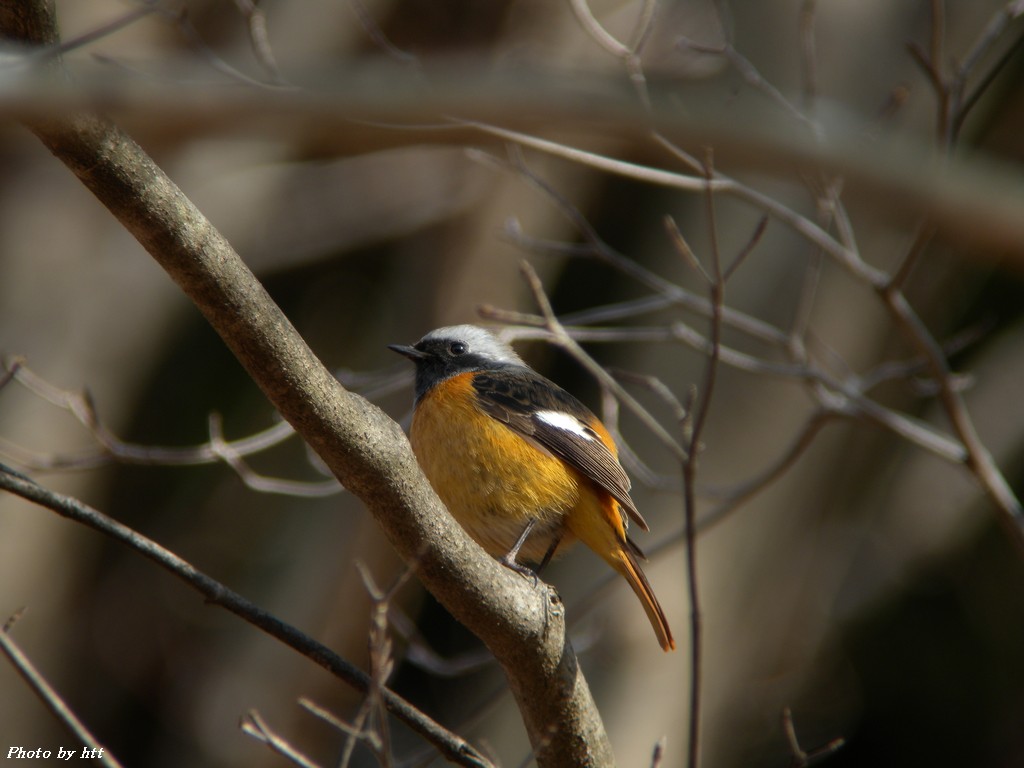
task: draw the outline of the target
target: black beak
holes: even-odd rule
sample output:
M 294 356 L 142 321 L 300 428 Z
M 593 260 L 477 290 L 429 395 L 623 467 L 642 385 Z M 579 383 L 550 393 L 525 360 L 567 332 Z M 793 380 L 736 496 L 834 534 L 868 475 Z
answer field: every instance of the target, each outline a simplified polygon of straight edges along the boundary
M 412 346 L 392 344 L 387 346 L 389 349 L 415 362 L 425 359 L 429 356 Z

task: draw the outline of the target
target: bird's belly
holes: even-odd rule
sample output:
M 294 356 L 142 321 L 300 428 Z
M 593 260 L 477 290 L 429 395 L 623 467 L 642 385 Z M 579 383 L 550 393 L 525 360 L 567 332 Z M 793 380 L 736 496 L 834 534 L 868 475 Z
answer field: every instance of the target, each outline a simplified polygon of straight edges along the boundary
M 537 522 L 520 553 L 520 560 L 539 562 L 557 537 L 569 538 L 564 529 L 565 518 L 580 502 L 580 476 L 561 461 L 535 446 L 500 422 L 478 411 L 470 400 L 443 396 L 426 408 L 421 403 L 414 416 L 410 437 L 419 462 L 435 490 L 460 525 L 492 556 L 501 557 L 509 551 L 530 520 Z

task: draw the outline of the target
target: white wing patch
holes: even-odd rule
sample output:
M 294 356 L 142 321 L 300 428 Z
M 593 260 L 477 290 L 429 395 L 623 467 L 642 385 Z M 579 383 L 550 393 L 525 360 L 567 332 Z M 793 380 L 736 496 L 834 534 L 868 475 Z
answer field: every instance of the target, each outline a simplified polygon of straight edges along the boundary
M 575 417 L 563 412 L 545 410 L 535 412 L 534 417 L 557 429 L 569 432 L 585 440 L 591 441 L 595 439 L 594 433 L 588 427 Z

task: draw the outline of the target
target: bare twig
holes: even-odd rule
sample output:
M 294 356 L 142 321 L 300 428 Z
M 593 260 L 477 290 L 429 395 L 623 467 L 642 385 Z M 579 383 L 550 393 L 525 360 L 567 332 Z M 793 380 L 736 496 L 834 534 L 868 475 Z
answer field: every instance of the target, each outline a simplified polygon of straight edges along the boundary
M 176 19 L 179 30 L 194 51 L 207 62 L 209 66 L 233 80 L 244 85 L 265 89 L 291 90 L 294 86 L 290 86 L 278 70 L 268 43 L 259 40 L 257 36 L 260 32 L 262 15 L 250 17 L 249 22 L 250 39 L 260 63 L 268 73 L 270 80 L 263 80 L 249 76 L 228 62 L 210 47 L 190 20 L 187 8 L 183 7 Z M 248 0 L 236 0 L 236 3 L 244 3 Z
M 784 733 L 786 737 L 792 759 L 790 765 L 794 768 L 806 768 L 833 754 L 841 748 L 846 741 L 842 738 L 836 738 L 819 747 L 808 752 L 801 747 L 796 733 L 792 713 L 789 707 L 784 707 L 782 714 L 782 724 Z
M 545 255 L 553 254 L 599 259 L 653 291 L 656 295 L 604 308 L 594 308 L 566 315 L 563 322 L 582 325 L 634 316 L 643 311 L 652 311 L 669 306 L 676 306 L 704 317 L 710 317 L 711 307 L 706 297 L 700 296 L 651 272 L 639 264 L 601 242 L 580 244 L 542 240 L 530 237 L 517 228 L 505 230 L 508 239 L 528 251 Z M 723 307 L 723 323 L 761 341 L 783 347 L 787 341 L 786 334 L 764 321 L 729 307 Z
M 890 289 L 894 291 L 900 291 L 906 284 L 914 268 L 922 256 L 935 233 L 935 226 L 926 222 L 919 226 L 914 240 L 902 262 L 890 282 Z
M 266 22 L 266 16 L 253 0 L 234 0 L 236 5 L 247 21 L 250 41 L 254 54 L 261 65 L 270 77 L 272 82 L 278 85 L 286 85 L 287 81 L 280 69 L 270 43 Z
M 968 52 L 963 58 L 959 67 L 960 76 L 965 77 L 977 67 L 981 59 L 989 52 L 996 42 L 1005 32 L 1012 22 L 1024 15 L 1024 0 L 1009 0 L 1002 8 L 993 15 Z
M 933 224 L 926 222 L 919 230 L 918 235 L 898 273 L 886 283 L 874 287 L 896 325 L 926 362 L 931 376 L 938 386 L 937 396 L 965 453 L 964 462 L 1008 525 L 1017 544 L 1024 548 L 1024 508 L 977 434 L 942 348 L 910 305 L 902 291 L 907 275 L 923 251 L 933 232 Z M 966 77 L 985 51 L 1002 32 L 1011 17 L 1024 11 L 1024 3 L 1012 3 L 995 15 L 968 55 L 969 66 L 965 66 L 948 76 L 944 73 L 945 7 L 943 0 L 931 0 L 932 19 L 930 49 L 927 55 L 917 46 L 911 45 L 909 51 L 928 76 L 936 97 L 939 146 L 947 156 L 951 152 L 956 139 L 957 121 L 963 114 L 960 101 Z
M 248 487 L 257 491 L 299 497 L 322 497 L 336 495 L 343 490 L 339 483 L 334 478 L 318 483 L 295 481 L 261 475 L 250 468 L 239 453 L 223 438 L 222 421 L 219 414 L 211 413 L 209 417 L 210 447 L 216 456 L 233 469 Z
M 817 82 L 817 60 L 815 26 L 815 21 L 817 9 L 817 0 L 803 0 L 800 10 L 799 23 L 801 51 L 802 110 L 813 117 L 816 109 L 818 89 Z
M 753 356 L 721 344 L 719 355 L 721 363 L 749 373 L 786 377 L 818 385 L 812 393 L 818 407 L 837 416 L 865 419 L 948 461 L 962 465 L 966 456 L 965 448 L 955 440 L 926 423 L 886 407 L 865 396 L 865 388 L 877 384 L 874 378 L 862 381 L 851 375 L 841 379 L 831 375 L 813 363 L 779 363 Z M 563 326 L 564 332 L 577 342 L 640 342 L 679 341 L 706 356 L 710 351 L 710 342 L 706 337 L 684 323 L 676 322 L 669 326 L 589 329 Z M 504 311 L 491 307 L 482 307 L 481 315 L 500 322 L 523 323 L 527 325 L 544 325 L 544 318 Z M 515 338 L 551 340 L 546 332 L 515 330 Z M 902 363 L 917 369 L 925 364 L 923 360 L 918 363 Z
M 406 642 L 403 662 L 415 665 L 434 676 L 451 678 L 465 675 L 489 667 L 495 667 L 495 661 L 492 655 L 483 648 L 466 651 L 453 657 L 443 657 L 432 647 L 411 619 L 395 605 L 391 605 L 388 616 L 391 626 Z
M 0 649 L 8 659 L 17 672 L 57 719 L 61 721 L 89 751 L 81 753 L 80 758 L 93 757 L 111 768 L 121 768 L 121 765 L 111 752 L 100 744 L 9 635 L 9 630 L 18 615 L 8 619 L 0 633 Z
M 717 524 L 751 498 L 765 489 L 789 470 L 811 446 L 820 431 L 835 415 L 827 411 L 820 411 L 808 419 L 792 442 L 772 464 L 751 478 L 728 489 L 702 489 L 702 496 L 720 499 L 720 503 L 713 509 L 701 517 L 698 522 L 698 528 L 702 533 Z
M 661 768 L 666 750 L 666 738 L 663 736 L 655 745 L 652 751 L 651 764 L 651 768 Z
M 971 112 L 996 79 L 1006 68 L 1009 63 L 1024 47 L 1024 36 L 1020 36 L 984 74 L 977 84 L 967 93 L 960 93 L 957 108 L 954 114 L 952 134 L 954 141 L 958 139 L 964 123 Z M 962 90 L 966 91 L 966 69 L 961 72 L 962 79 Z
M 1024 509 L 978 435 L 941 347 L 909 304 L 904 295 L 898 291 L 883 289 L 880 293 L 896 324 L 927 363 L 931 375 L 940 387 L 938 397 L 953 426 L 953 431 L 965 450 L 965 464 L 975 476 L 989 498 L 1013 529 L 1014 538 L 1024 546 Z
M 570 0 L 570 6 L 576 16 L 578 22 L 591 38 L 607 52 L 616 57 L 626 59 L 634 55 L 634 50 L 622 43 L 607 31 L 594 16 L 586 0 Z
M 642 51 L 655 27 L 654 21 L 658 14 L 658 0 L 645 0 L 641 12 L 638 17 L 636 26 L 634 30 L 633 41 L 630 47 L 633 52 L 639 55 Z
M 729 43 L 714 45 L 702 44 L 684 37 L 679 37 L 678 46 L 702 53 L 719 55 L 729 61 L 749 85 L 765 94 L 798 122 L 807 128 L 815 137 L 820 138 L 821 130 L 819 126 L 780 92 L 772 83 L 765 78 L 753 64 Z
M 781 364 L 752 357 L 720 344 L 719 358 L 722 363 L 750 373 L 791 377 L 812 385 L 809 390 L 817 408 L 793 442 L 771 466 L 728 491 L 701 491 L 701 495 L 725 500 L 699 521 L 701 528 L 714 525 L 777 479 L 810 447 L 821 428 L 831 419 L 858 419 L 886 430 L 949 462 L 963 464 L 967 455 L 962 445 L 929 425 L 879 404 L 866 396 L 865 392 L 877 384 L 880 377 L 910 376 L 920 372 L 926 364 L 922 358 L 897 362 L 870 372 L 862 379 L 848 373 L 843 380 L 830 375 L 809 361 L 791 364 Z M 710 341 L 693 329 L 676 322 L 669 327 L 645 328 L 641 327 L 592 329 L 566 326 L 562 323 L 563 330 L 577 342 L 652 342 L 672 340 L 682 341 L 703 354 L 710 355 Z M 623 458 L 645 483 L 653 487 L 663 487 L 633 454 L 627 443 L 622 443 Z M 536 326 L 545 324 L 544 318 L 520 313 L 504 313 L 492 308 L 485 312 L 486 316 L 505 322 L 516 322 Z M 547 335 L 516 331 L 516 338 L 534 338 L 550 340 Z M 613 425 L 618 421 L 616 416 L 608 420 Z M 606 406 L 605 417 L 610 415 Z
M 703 673 L 703 627 L 698 580 L 697 540 L 696 478 L 703 430 L 709 414 L 718 372 L 725 284 L 721 266 L 714 194 L 709 186 L 706 192 L 706 205 L 710 246 L 710 269 L 701 268 L 701 274 L 705 276 L 712 309 L 709 332 L 710 347 L 701 388 L 695 404 L 687 408 L 686 451 L 682 466 L 684 503 L 687 586 L 690 604 L 690 689 L 688 730 L 688 767 L 698 768 L 700 761 L 700 749 Z M 713 157 L 709 149 L 705 165 L 705 175 L 709 183 L 713 177 Z
M 722 279 L 724 283 L 728 282 L 736 271 L 746 260 L 758 245 L 761 241 L 766 231 L 769 220 L 767 216 L 763 216 L 759 221 L 747 242 L 730 263 L 722 272 Z M 720 311 L 720 315 L 724 315 L 724 311 Z
M 582 29 L 606 52 L 622 61 L 625 71 L 634 87 L 646 114 L 650 115 L 652 106 L 640 52 L 651 32 L 653 19 L 656 12 L 656 0 L 644 0 L 633 35 L 635 42 L 631 45 L 626 45 L 609 32 L 595 17 L 587 0 L 570 0 L 570 5 Z
M 240 728 L 244 733 L 267 745 L 272 751 L 284 757 L 292 763 L 302 768 L 321 768 L 318 764 L 309 759 L 282 737 L 273 731 L 256 710 L 251 710 L 241 719 Z
M 702 180 L 623 162 L 527 135 L 477 123 L 480 130 L 535 149 L 598 169 L 655 184 L 663 184 L 691 191 L 698 188 L 708 194 L 717 192 L 731 194 L 748 201 L 788 225 L 847 269 L 853 277 L 878 293 L 901 329 L 928 362 L 933 375 L 941 384 L 940 399 L 954 427 L 954 433 L 963 446 L 961 450 L 947 451 L 928 434 L 927 441 L 932 448 L 941 448 L 948 457 L 967 456 L 965 466 L 972 472 L 992 502 L 1016 528 L 1015 537 L 1024 543 L 1024 509 L 978 437 L 938 345 L 900 292 L 891 290 L 892 278 L 883 271 L 868 265 L 852 245 L 841 243 L 816 224 L 761 193 L 729 179 L 716 171 L 712 179 Z M 902 417 L 894 419 L 876 404 L 860 400 L 857 410 L 877 423 L 906 432 L 912 421 Z
M 731 178 L 716 170 L 714 178 L 710 180 L 619 160 L 527 134 L 477 122 L 466 122 L 466 126 L 472 126 L 485 133 L 605 172 L 657 186 L 663 186 L 683 191 L 703 193 L 707 189 L 732 196 L 749 203 L 785 224 L 810 242 L 817 245 L 853 275 L 873 287 L 884 285 L 888 278 L 885 273 L 863 262 L 857 254 L 839 242 L 817 224 L 771 197 Z
M 710 284 L 714 280 L 696 256 L 679 229 L 673 217 L 667 215 L 664 219 L 665 229 L 673 246 L 677 253 L 693 271 L 697 273 L 703 278 L 704 282 Z M 708 302 L 714 314 L 714 302 Z
M 0 374 L 0 389 L 2 389 L 15 380 L 17 374 L 24 364 L 24 359 L 20 357 L 15 357 L 3 361 L 3 370 Z
M 374 44 L 399 63 L 412 67 L 419 71 L 422 67 L 419 57 L 412 53 L 401 49 L 390 40 L 369 12 L 361 0 L 349 0 L 349 4 L 356 16 L 360 25 Z
M 59 44 L 43 52 L 46 56 L 59 56 L 69 52 L 89 45 L 133 24 L 150 15 L 156 13 L 167 16 L 169 12 L 156 2 L 144 3 L 113 20 L 99 26 L 73 38 L 65 40 Z
M 48 382 L 19 361 L 6 361 L 4 380 L 13 379 L 37 396 L 59 408 L 68 411 L 88 430 L 99 447 L 99 451 L 86 451 L 73 454 L 50 454 L 29 450 L 0 439 L 0 452 L 22 468 L 30 470 L 86 469 L 104 465 L 113 461 L 128 464 L 171 466 L 195 466 L 223 462 L 232 467 L 249 487 L 261 492 L 304 497 L 320 497 L 336 495 L 344 490 L 334 478 L 318 482 L 297 481 L 267 477 L 258 474 L 246 465 L 242 458 L 268 450 L 295 436 L 294 428 L 286 422 L 280 421 L 266 429 L 244 438 L 227 442 L 223 435 L 220 416 L 214 412 L 207 415 L 211 439 L 203 444 L 181 447 L 143 445 L 124 441 L 115 435 L 100 419 L 94 400 L 87 390 L 76 392 L 61 389 Z
M 414 570 L 415 564 L 410 563 L 386 592 L 378 588 L 369 571 L 360 561 L 356 563 L 372 603 L 369 641 L 371 685 L 365 700 L 355 721 L 356 725 L 346 742 L 339 764 L 341 768 L 348 766 L 357 739 L 366 742 L 373 750 L 379 764 L 389 768 L 394 764 L 391 750 L 391 740 L 386 713 L 384 709 L 382 693 L 394 669 L 394 661 L 389 626 L 389 616 L 391 601 L 399 589 L 408 581 Z
M 940 148 L 946 153 L 950 152 L 958 138 L 964 122 L 976 103 L 1024 42 L 1024 38 L 1020 38 L 1001 55 L 968 94 L 968 81 L 983 59 L 992 49 L 1014 20 L 1024 13 L 1024 4 L 1019 0 L 1012 0 L 992 16 L 959 65 L 954 62 L 947 72 L 944 67 L 945 53 L 945 4 L 940 0 L 931 0 L 932 23 L 929 50 L 927 54 L 915 43 L 908 44 L 908 52 L 924 72 L 936 96 L 937 128 Z
M 301 707 L 340 732 L 348 734 L 355 731 L 348 723 L 306 697 L 303 697 L 298 700 Z
M 532 266 L 524 260 L 521 264 L 521 271 L 544 318 L 545 327 L 551 336 L 551 341 L 569 353 L 603 386 L 608 387 L 653 434 L 677 457 L 682 458 L 682 447 L 640 403 L 631 395 L 601 366 L 594 361 L 566 331 L 555 314 L 545 293 L 540 280 Z

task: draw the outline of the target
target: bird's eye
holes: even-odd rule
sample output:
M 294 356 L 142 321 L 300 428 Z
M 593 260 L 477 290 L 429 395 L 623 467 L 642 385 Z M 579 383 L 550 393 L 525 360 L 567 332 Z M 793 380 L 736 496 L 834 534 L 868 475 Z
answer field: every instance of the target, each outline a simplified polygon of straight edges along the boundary
M 466 343 L 459 341 L 454 341 L 449 346 L 449 351 L 452 356 L 459 356 L 465 354 L 468 350 L 468 346 Z

